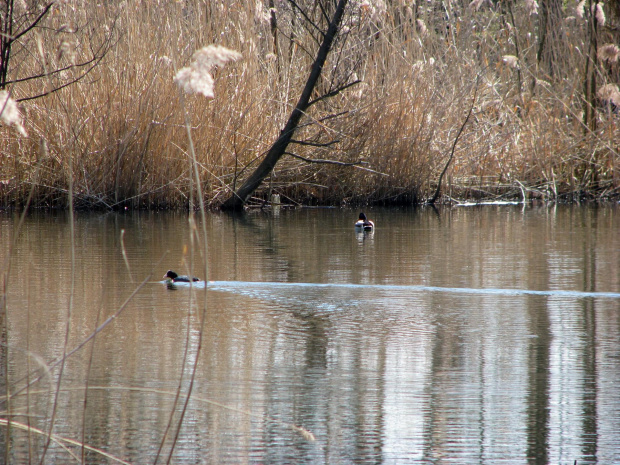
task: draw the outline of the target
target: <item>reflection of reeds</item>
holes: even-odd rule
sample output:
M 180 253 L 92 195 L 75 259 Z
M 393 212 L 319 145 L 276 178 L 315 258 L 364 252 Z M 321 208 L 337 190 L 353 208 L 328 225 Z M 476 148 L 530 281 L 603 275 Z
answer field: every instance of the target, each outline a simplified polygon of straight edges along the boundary
M 95 448 L 88 445 L 83 442 L 79 442 L 75 440 L 46 432 L 27 424 L 11 420 L 1 419 L 0 417 L 0 425 L 26 431 L 30 435 L 34 434 L 43 436 L 49 441 L 55 443 L 65 450 L 76 462 L 80 463 L 80 459 L 78 455 L 72 452 L 69 448 L 69 446 L 74 446 L 79 447 L 82 451 L 94 452 L 114 462 L 129 465 L 131 464 L 100 449 Z M 83 460 L 83 452 L 82 453 L 82 459 L 81 463 L 85 463 Z
M 109 459 L 119 463 L 128 463 L 119 458 L 86 444 L 83 439 L 79 441 L 45 432 L 30 425 L 12 420 L 0 419 L 0 425 L 10 426 L 36 434 L 43 436 L 58 444 L 70 454 L 75 455 L 69 450 L 68 446 L 74 446 L 92 452 L 99 454 Z M 298 425 L 291 424 L 265 415 L 252 412 L 199 396 L 192 395 L 191 400 L 200 404 L 205 404 L 220 409 L 241 414 L 264 421 L 268 421 L 290 429 L 298 433 L 305 439 L 309 441 L 317 440 L 312 432 Z M 188 401 L 190 396 L 177 391 L 169 391 L 144 387 L 132 386 L 98 386 L 90 385 L 83 388 L 63 388 L 62 392 L 96 391 L 111 392 L 116 391 L 127 392 L 131 392 L 143 394 L 156 394 L 160 396 L 173 397 L 175 398 L 174 406 L 176 407 L 178 398 Z M 41 391 L 31 390 L 29 395 L 46 394 L 48 391 Z M 175 410 L 173 406 L 172 413 L 174 416 Z

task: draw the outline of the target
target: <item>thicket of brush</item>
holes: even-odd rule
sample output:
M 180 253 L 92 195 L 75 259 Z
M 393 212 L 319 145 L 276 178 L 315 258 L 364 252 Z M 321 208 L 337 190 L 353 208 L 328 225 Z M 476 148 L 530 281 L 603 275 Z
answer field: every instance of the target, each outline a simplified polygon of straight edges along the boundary
M 458 143 L 442 192 L 450 196 L 533 196 L 549 199 L 616 196 L 619 192 L 617 87 L 605 86 L 618 81 L 618 52 L 607 44 L 618 44 L 619 6 L 612 2 L 539 0 L 485 1 L 454 0 L 447 2 L 416 2 L 350 1 L 342 33 L 323 71 L 322 90 L 329 89 L 330 83 L 361 82 L 314 106 L 294 138 L 313 144 L 294 144 L 281 162 L 256 196 L 265 198 L 273 191 L 282 194 L 284 201 L 331 204 L 378 202 L 388 203 L 417 202 L 432 194 L 459 130 L 473 104 L 473 113 Z M 0 205 L 24 204 L 32 188 L 34 206 L 66 206 L 68 189 L 72 187 L 77 207 L 169 208 L 187 206 L 192 187 L 183 109 L 173 77 L 177 69 L 187 65 L 194 50 L 214 42 L 240 52 L 244 58 L 216 72 L 215 99 L 185 96 L 207 204 L 217 206 L 250 174 L 281 130 L 302 89 L 317 48 L 317 31 L 286 1 L 245 2 L 188 0 L 179 2 L 84 2 L 55 3 L 41 23 L 13 45 L 6 89 L 19 101 L 28 138 L 7 125 L 0 126 Z M 38 99 L 22 100 L 56 88 L 84 74 L 89 66 L 76 66 L 95 56 L 103 57 L 80 81 Z M 316 22 L 322 13 L 315 2 L 299 3 Z M 30 6 L 13 14 L 26 19 L 40 12 L 43 4 Z M 327 160 L 358 165 L 343 166 L 306 160 Z M 47 77 L 19 82 L 19 78 L 47 73 Z

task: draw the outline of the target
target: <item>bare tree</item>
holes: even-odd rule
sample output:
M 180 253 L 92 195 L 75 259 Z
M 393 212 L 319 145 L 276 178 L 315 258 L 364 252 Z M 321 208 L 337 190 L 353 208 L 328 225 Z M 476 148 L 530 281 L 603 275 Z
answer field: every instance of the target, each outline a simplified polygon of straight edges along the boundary
M 318 17 L 326 21 L 327 27 L 322 28 L 319 23 L 311 19 L 311 15 L 301 6 L 293 0 L 289 0 L 293 8 L 300 12 L 307 26 L 318 32 L 321 43 L 311 68 L 310 73 L 300 97 L 279 136 L 255 171 L 249 176 L 238 190 L 234 191 L 221 207 L 225 210 L 241 210 L 251 195 L 270 174 L 278 162 L 287 152 L 287 147 L 292 143 L 311 145 L 313 142 L 294 141 L 293 137 L 302 117 L 311 106 L 325 99 L 335 95 L 356 82 L 343 84 L 333 88 L 329 88 L 318 97 L 311 98 L 316 91 L 323 68 L 340 28 L 348 0 L 339 0 L 331 14 L 329 14 L 330 8 L 335 3 L 327 1 L 314 2 L 313 7 L 318 9 Z
M 88 41 L 91 47 L 87 54 L 87 58 L 77 62 L 67 57 L 71 52 L 67 41 L 63 41 L 62 37 L 87 31 L 89 24 L 74 25 L 72 28 L 65 24 L 54 26 L 49 18 L 57 6 L 55 1 L 32 2 L 28 5 L 24 2 L 12 0 L 0 0 L 0 91 L 8 86 L 44 78 L 51 82 L 50 78 L 55 77 L 53 86 L 44 86 L 45 90 L 17 98 L 16 101 L 32 100 L 53 93 L 82 79 L 102 60 L 113 44 L 114 27 L 93 47 L 94 42 Z M 56 58 L 52 64 L 49 60 L 42 60 L 43 64 L 38 70 L 28 69 L 22 64 L 30 56 L 42 53 L 42 31 L 46 34 L 54 33 L 60 37 L 55 51 Z M 70 69 L 80 71 L 69 74 L 64 72 Z
M 436 190 L 431 198 L 427 200 L 427 204 L 434 205 L 438 199 L 440 195 L 441 191 L 441 187 L 443 178 L 449 167 L 449 166 L 453 159 L 457 143 L 464 129 L 472 114 L 476 101 L 477 94 L 479 82 L 479 77 L 477 77 L 473 96 L 471 105 L 467 115 L 460 128 L 454 140 L 451 150 L 450 154 L 438 179 L 437 184 Z

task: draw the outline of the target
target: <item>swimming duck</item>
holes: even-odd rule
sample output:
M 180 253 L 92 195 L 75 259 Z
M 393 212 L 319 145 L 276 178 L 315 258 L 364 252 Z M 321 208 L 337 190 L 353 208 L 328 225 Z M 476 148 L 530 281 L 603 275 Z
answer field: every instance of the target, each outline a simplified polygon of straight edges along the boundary
M 163 277 L 163 279 L 168 281 L 175 282 L 191 282 L 189 281 L 197 282 L 201 280 L 200 279 L 192 276 L 191 280 L 189 276 L 183 275 L 180 276 L 175 272 L 171 270 L 168 270 L 166 274 Z
M 358 229 L 362 229 L 367 231 L 372 230 L 373 230 L 374 226 L 374 222 L 368 219 L 367 219 L 366 215 L 362 212 L 361 212 L 358 220 L 355 224 L 355 228 Z

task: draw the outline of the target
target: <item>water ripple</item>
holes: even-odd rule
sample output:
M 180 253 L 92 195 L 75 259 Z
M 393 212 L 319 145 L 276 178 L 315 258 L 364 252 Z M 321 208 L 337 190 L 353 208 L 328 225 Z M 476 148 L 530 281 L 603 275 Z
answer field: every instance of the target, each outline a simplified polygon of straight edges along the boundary
M 533 295 L 578 298 L 576 299 L 587 298 L 620 299 L 620 293 L 614 292 L 595 292 L 560 290 L 503 289 L 499 288 L 460 288 L 416 285 L 376 285 L 336 283 L 311 283 L 265 282 L 223 281 L 209 281 L 208 288 L 212 290 L 227 291 L 233 291 L 242 290 L 246 292 L 251 289 L 272 288 L 318 288 L 372 289 L 385 290 L 396 290 L 401 291 L 405 290 L 427 292 L 467 294 L 486 295 Z M 197 283 L 194 287 L 203 287 L 205 283 Z M 188 283 L 180 283 L 185 285 L 189 287 Z

